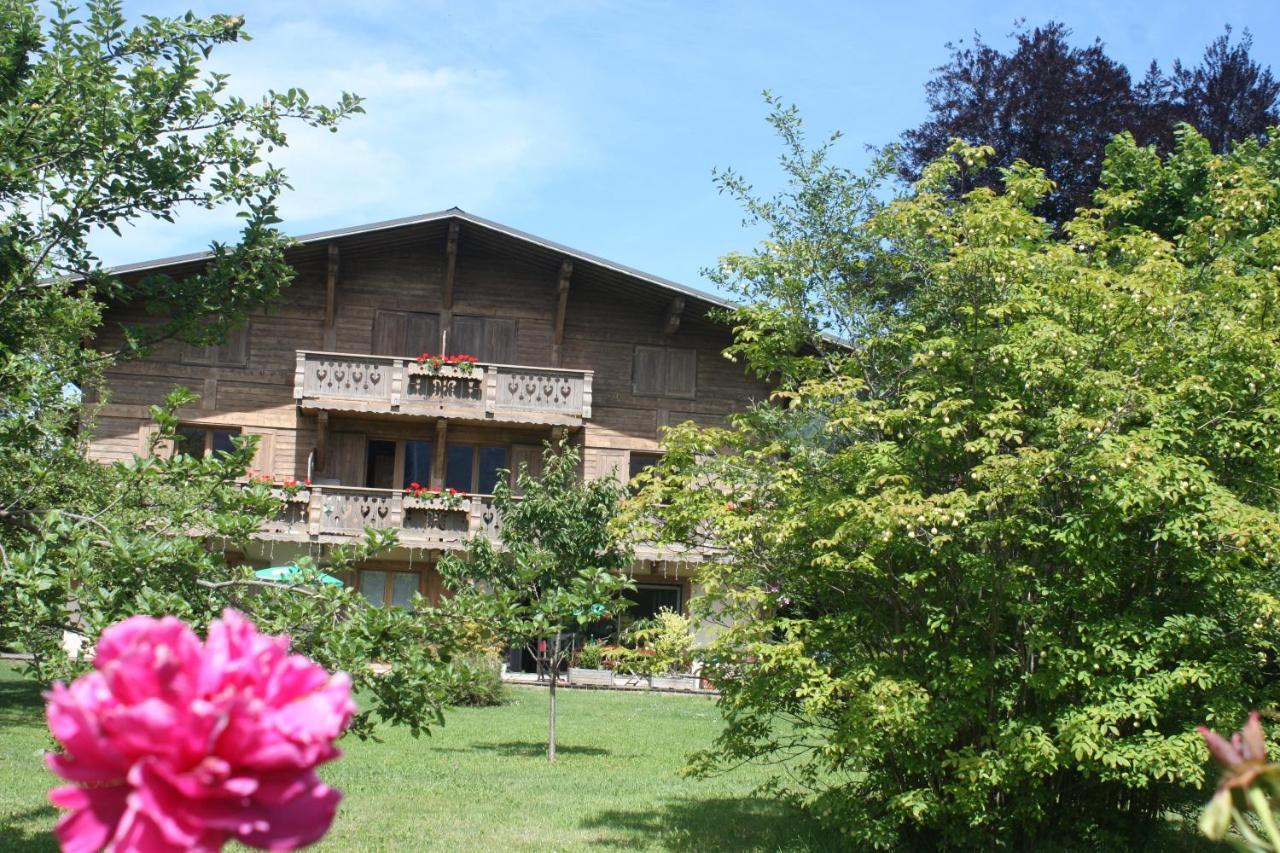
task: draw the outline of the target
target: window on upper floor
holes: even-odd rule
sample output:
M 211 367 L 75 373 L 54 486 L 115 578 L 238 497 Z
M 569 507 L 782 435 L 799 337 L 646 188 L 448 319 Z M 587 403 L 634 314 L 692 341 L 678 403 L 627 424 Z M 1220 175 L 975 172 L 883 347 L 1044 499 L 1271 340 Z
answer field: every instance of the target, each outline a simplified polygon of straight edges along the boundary
M 483 362 L 503 364 L 513 364 L 517 361 L 516 347 L 517 322 L 513 319 L 458 315 L 453 318 L 446 341 L 447 354 L 469 354 Z
M 196 365 L 241 367 L 247 365 L 250 333 L 250 324 L 247 320 L 244 325 L 229 331 L 224 341 L 220 344 L 201 346 L 184 344 L 181 360 L 184 364 Z
M 697 352 L 693 349 L 637 345 L 634 352 L 633 367 L 633 393 L 642 396 L 658 396 L 693 399 L 696 395 Z
M 232 439 L 242 433 L 239 427 L 209 427 L 197 425 L 187 425 L 178 427 L 177 436 L 174 448 L 175 452 L 197 457 L 204 457 L 217 453 L 226 453 L 233 449 Z
M 380 310 L 375 313 L 370 354 L 403 357 L 415 357 L 423 353 L 437 354 L 440 349 L 440 316 L 434 313 Z

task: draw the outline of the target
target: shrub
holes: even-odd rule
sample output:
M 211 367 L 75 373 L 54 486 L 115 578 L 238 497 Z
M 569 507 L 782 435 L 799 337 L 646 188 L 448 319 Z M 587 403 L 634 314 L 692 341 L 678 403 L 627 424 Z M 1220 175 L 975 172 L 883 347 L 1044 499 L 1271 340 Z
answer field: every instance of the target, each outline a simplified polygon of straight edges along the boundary
M 599 643 L 594 640 L 585 644 L 579 649 L 575 661 L 575 666 L 588 669 L 600 669 L 603 662 L 604 656 L 604 647 Z
M 498 705 L 503 703 L 503 689 L 501 675 L 502 659 L 491 654 L 470 652 L 456 656 L 451 663 L 452 677 L 449 681 L 447 691 L 448 705 L 480 707 Z

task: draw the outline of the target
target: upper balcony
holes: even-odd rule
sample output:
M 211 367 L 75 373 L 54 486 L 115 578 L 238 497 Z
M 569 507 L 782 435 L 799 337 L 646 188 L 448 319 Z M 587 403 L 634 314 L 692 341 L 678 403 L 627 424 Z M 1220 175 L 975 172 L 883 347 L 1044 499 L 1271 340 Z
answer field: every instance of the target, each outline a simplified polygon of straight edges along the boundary
M 592 371 L 482 363 L 470 367 L 421 365 L 413 358 L 298 350 L 296 356 L 294 397 L 299 407 L 312 410 L 459 419 L 484 422 L 578 427 L 591 416 Z

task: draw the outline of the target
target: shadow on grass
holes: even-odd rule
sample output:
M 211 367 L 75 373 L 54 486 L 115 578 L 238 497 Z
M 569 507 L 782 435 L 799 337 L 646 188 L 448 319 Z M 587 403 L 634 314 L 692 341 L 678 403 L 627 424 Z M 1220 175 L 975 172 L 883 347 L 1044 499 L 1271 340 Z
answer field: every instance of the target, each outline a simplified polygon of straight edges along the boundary
M 474 742 L 465 748 L 436 747 L 433 751 L 444 752 L 492 752 L 505 757 L 545 757 L 547 750 L 547 742 L 519 741 L 498 742 L 500 743 Z M 612 755 L 611 750 L 597 747 L 557 744 L 557 755 L 580 755 L 599 756 Z
M 656 845 L 668 850 L 683 851 L 814 851 L 847 850 L 847 844 L 834 833 L 823 830 L 813 818 L 794 808 L 767 798 L 736 797 L 732 798 L 670 799 L 657 808 L 642 810 L 608 810 L 585 816 L 580 822 L 581 828 L 601 831 L 590 843 L 603 848 L 651 848 Z
M 48 804 L 22 812 L 10 815 L 0 824 L 0 849 L 9 853 L 44 853 L 58 850 L 59 846 L 53 834 L 45 828 L 57 814 L 57 810 Z M 40 829 L 32 829 L 19 825 L 29 821 L 43 825 Z
M 24 679 L 0 681 L 0 728 L 27 726 L 35 725 L 43 727 L 43 701 L 40 687 L 32 681 Z

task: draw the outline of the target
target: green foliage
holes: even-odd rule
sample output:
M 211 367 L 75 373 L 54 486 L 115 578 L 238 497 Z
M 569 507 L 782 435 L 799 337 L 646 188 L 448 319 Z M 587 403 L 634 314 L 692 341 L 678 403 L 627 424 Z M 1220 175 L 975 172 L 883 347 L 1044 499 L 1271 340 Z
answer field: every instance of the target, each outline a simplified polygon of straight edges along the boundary
M 103 367 L 171 338 L 201 345 L 219 341 L 251 311 L 271 302 L 293 276 L 282 255 L 288 240 L 276 229 L 276 197 L 286 188 L 285 175 L 263 158 L 287 143 L 287 123 L 332 129 L 360 108 L 359 98 L 344 94 L 335 106 L 316 104 L 296 88 L 247 101 L 227 94 L 227 78 L 204 64 L 215 49 L 246 39 L 240 17 L 146 17 L 136 27 L 125 23 L 119 2 L 93 0 L 80 9 L 57 2 L 46 21 L 33 1 L 0 4 L 0 255 L 0 531 L 0 645 L 31 652 L 33 674 L 43 680 L 71 677 L 88 666 L 84 657 L 103 627 L 133 614 L 173 614 L 201 630 L 228 605 L 246 612 L 266 631 L 291 633 L 296 648 L 329 668 L 350 671 L 365 707 L 353 728 L 367 736 L 378 718 L 403 725 L 416 735 L 438 720 L 455 629 L 422 613 L 369 607 L 351 590 L 314 584 L 291 586 L 263 581 L 227 560 L 280 506 L 266 485 L 241 485 L 254 450 L 251 438 L 238 439 L 232 452 L 201 459 L 162 451 L 174 438 L 176 408 L 195 399 L 182 389 L 152 411 L 159 426 L 152 453 L 107 467 L 83 457 Z M 87 244 L 91 234 L 154 218 L 170 220 L 185 208 L 233 208 L 245 223 L 238 243 L 214 245 L 204 270 L 179 280 L 160 275 L 118 277 L 104 271 Z M 125 330 L 125 347 L 110 353 L 94 347 L 105 304 L 132 306 L 147 322 Z M 392 535 L 372 531 L 362 543 L 327 554 L 324 567 L 332 572 L 394 544 Z M 81 654 L 69 656 L 61 645 L 64 631 L 84 638 Z
M 497 655 L 474 653 L 457 654 L 450 663 L 451 675 L 447 687 L 447 703 L 452 706 L 486 707 L 503 703 L 504 693 L 501 675 L 502 660 Z
M 594 639 L 579 648 L 574 658 L 574 666 L 586 669 L 601 669 L 605 658 L 605 647 Z
M 794 171 L 788 194 L 748 208 L 772 231 L 762 250 L 730 259 L 722 272 L 748 299 L 730 355 L 782 380 L 775 402 L 748 410 L 723 429 L 677 428 L 666 433 L 667 454 L 630 512 L 636 524 L 662 519 L 648 534 L 686 543 L 712 537 L 730 553 L 702 570 L 702 611 L 729 625 L 708 652 L 708 671 L 721 688 L 727 728 L 694 767 L 708 772 L 748 760 L 790 759 L 788 790 L 864 846 L 1028 846 L 1057 836 L 1093 846 L 1122 846 L 1171 811 L 1194 815 L 1205 780 L 1205 750 L 1193 728 L 1276 702 L 1280 602 L 1276 568 L 1280 534 L 1280 133 L 1218 155 L 1187 127 L 1167 160 L 1119 136 L 1110 147 L 1095 210 L 1083 211 L 1058 237 L 1032 211 L 1050 187 L 1042 172 L 1020 162 L 1003 171 L 1002 191 L 950 192 L 957 172 L 982 164 L 987 152 L 956 145 L 907 196 L 890 200 L 830 169 Z M 777 359 L 779 328 L 801 354 Z M 824 328 L 848 330 L 846 347 L 823 338 Z M 790 144 L 794 120 L 778 115 Z
M 610 478 L 583 483 L 578 477 L 579 452 L 565 440 L 544 450 L 542 473 L 533 476 L 524 466 L 516 473 L 519 497 L 501 476 L 494 492 L 494 508 L 501 521 L 499 550 L 486 537 L 471 538 L 465 555 L 447 554 L 437 566 L 445 585 L 456 593 L 440 606 L 455 622 L 478 622 L 488 626 L 511 645 L 545 646 L 550 671 L 557 674 L 573 655 L 573 645 L 563 635 L 595 623 L 622 606 L 621 594 L 634 586 L 623 573 L 632 563 L 631 550 L 610 526 L 625 495 L 620 485 Z M 555 761 L 555 677 L 550 691 L 551 713 L 548 758 Z
M 634 624 L 623 639 L 633 645 L 616 647 L 604 653 L 619 671 L 644 675 L 687 674 L 694 660 L 692 619 L 668 608 L 662 608 L 654 618 Z

